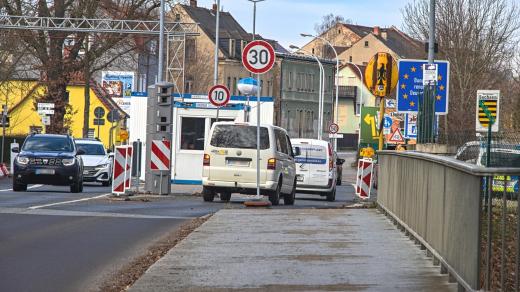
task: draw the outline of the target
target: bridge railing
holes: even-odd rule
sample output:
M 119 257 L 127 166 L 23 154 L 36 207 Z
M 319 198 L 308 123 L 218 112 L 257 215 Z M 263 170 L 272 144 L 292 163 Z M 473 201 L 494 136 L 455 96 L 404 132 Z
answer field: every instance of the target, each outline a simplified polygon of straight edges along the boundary
M 518 203 L 518 177 L 520 168 L 487 168 L 458 161 L 452 158 L 422 153 L 410 152 L 380 151 L 378 155 L 379 166 L 378 183 L 378 205 L 394 222 L 401 229 L 432 257 L 435 264 L 439 264 L 441 273 L 448 273 L 451 281 L 457 281 L 460 287 L 468 291 L 481 290 L 519 291 L 520 245 L 520 207 Z

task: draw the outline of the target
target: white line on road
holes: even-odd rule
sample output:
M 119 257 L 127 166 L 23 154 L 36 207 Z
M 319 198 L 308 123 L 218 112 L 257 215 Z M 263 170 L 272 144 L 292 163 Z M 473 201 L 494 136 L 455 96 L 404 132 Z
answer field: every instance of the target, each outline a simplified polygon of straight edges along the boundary
M 27 187 L 27 189 L 33 189 L 38 188 L 44 186 L 40 184 L 36 184 L 38 185 L 35 185 Z M 14 191 L 13 190 L 12 188 L 11 188 L 9 189 L 1 189 L 0 192 Z
M 105 194 L 92 197 L 84 198 L 75 200 L 65 201 L 54 203 L 42 205 L 28 207 L 28 209 L 35 210 L 33 209 L 38 209 L 52 206 L 68 204 L 73 203 L 80 202 L 97 199 L 106 197 L 110 195 L 111 195 L 111 193 L 107 193 Z

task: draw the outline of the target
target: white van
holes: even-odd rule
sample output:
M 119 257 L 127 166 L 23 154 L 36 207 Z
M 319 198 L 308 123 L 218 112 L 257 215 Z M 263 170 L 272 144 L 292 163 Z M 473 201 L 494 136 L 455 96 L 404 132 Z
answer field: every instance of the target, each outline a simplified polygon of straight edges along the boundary
M 212 201 L 218 192 L 222 201 L 229 201 L 232 193 L 256 194 L 256 174 L 257 167 L 256 162 L 257 128 L 255 124 L 228 122 L 217 122 L 212 125 L 208 141 L 205 145 L 203 164 L 203 195 L 204 201 Z M 269 199 L 273 205 L 278 205 L 280 197 L 283 196 L 285 206 L 294 204 L 296 181 L 296 174 L 293 149 L 289 137 L 284 129 L 270 125 L 261 125 L 260 132 L 260 182 L 261 194 L 268 195 Z
M 319 194 L 317 195 L 326 196 L 327 201 L 335 201 L 337 173 L 336 164 L 332 147 L 330 143 L 326 141 L 314 139 L 291 139 L 293 146 L 299 148 L 299 155 L 295 156 L 297 180 L 297 192 L 302 193 Z

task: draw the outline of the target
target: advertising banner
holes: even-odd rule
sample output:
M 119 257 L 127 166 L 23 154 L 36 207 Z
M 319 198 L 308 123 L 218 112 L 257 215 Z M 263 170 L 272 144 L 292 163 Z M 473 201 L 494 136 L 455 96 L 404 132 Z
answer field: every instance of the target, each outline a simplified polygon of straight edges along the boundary
M 134 72 L 120 71 L 102 71 L 102 86 L 109 94 L 113 98 L 130 98 L 134 89 L 135 76 Z

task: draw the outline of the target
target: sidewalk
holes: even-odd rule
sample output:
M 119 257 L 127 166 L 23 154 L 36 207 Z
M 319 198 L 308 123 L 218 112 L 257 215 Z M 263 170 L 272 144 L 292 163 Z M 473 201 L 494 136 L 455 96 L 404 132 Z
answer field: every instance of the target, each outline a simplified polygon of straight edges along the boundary
M 440 267 L 434 267 L 430 259 L 375 209 L 301 209 L 284 210 L 262 209 L 229 209 L 220 211 L 157 262 L 131 287 L 130 291 L 324 291 L 456 291 L 456 284 L 448 284 L 447 277 L 439 275 Z

